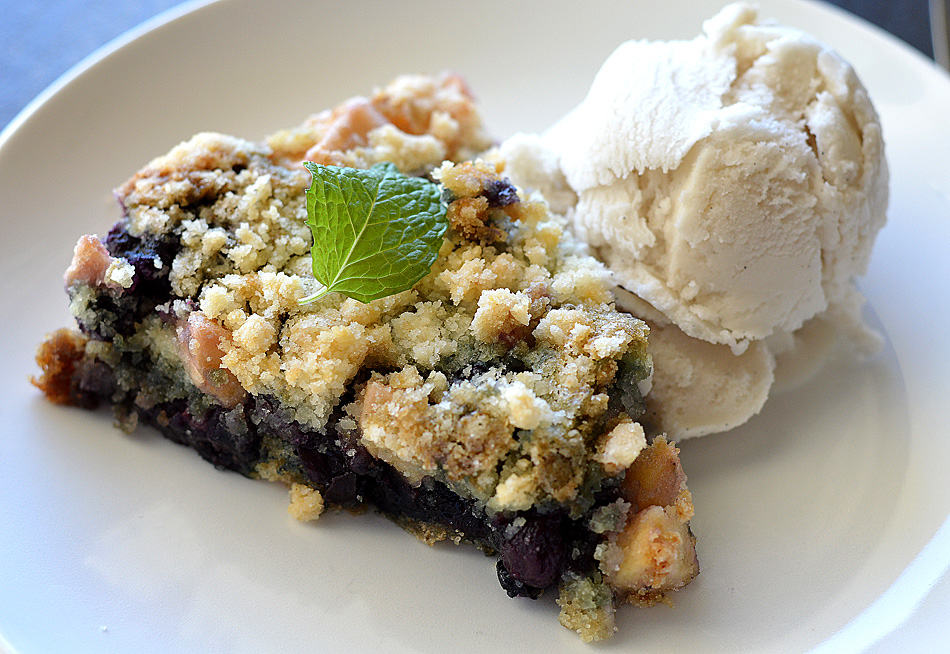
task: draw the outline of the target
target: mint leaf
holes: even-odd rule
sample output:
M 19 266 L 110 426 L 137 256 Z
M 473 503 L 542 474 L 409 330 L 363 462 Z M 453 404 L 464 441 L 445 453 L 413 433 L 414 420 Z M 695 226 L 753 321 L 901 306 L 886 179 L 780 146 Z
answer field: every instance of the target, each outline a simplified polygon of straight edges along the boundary
M 424 179 L 402 175 L 392 162 L 380 163 L 367 170 L 323 165 L 305 161 L 313 181 L 307 192 L 308 225 L 313 235 L 312 256 L 314 277 L 326 287 L 316 294 L 300 300 L 301 304 L 314 301 L 330 292 L 339 292 L 364 303 L 409 289 L 430 270 L 438 255 L 447 226 L 446 207 L 442 204 L 440 186 Z

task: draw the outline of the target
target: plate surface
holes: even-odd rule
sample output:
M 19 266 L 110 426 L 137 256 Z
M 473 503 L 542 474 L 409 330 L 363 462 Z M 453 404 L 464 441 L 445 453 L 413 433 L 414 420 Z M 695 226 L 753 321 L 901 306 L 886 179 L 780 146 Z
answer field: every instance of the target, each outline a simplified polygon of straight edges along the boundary
M 690 38 L 720 2 L 668 0 L 662 4 L 601 1 L 578 13 L 574 2 L 481 2 L 476 14 L 452 15 L 444 3 L 272 3 L 239 0 L 201 6 L 92 57 L 12 123 L 0 139 L 0 204 L 4 211 L 0 285 L 6 315 L 0 377 L 7 395 L 0 407 L 0 643 L 24 652 L 57 651 L 479 651 L 502 647 L 526 651 L 591 651 L 557 623 L 554 599 L 510 601 L 497 585 L 491 561 L 468 548 L 425 547 L 380 517 L 329 514 L 313 525 L 296 524 L 286 513 L 283 489 L 214 470 L 192 453 L 144 429 L 128 438 L 112 428 L 109 415 L 52 407 L 28 383 L 34 349 L 43 334 L 69 322 L 60 277 L 79 233 L 106 231 L 118 215 L 110 191 L 151 158 L 200 129 L 257 138 L 404 72 L 458 71 L 468 78 L 494 135 L 543 129 L 581 99 L 597 67 L 615 45 L 628 38 Z M 669 607 L 621 611 L 618 636 L 604 648 L 628 651 L 842 650 L 933 644 L 950 604 L 950 483 L 950 431 L 944 417 L 949 370 L 950 176 L 946 173 L 950 80 L 915 52 L 882 33 L 824 5 L 762 0 L 762 14 L 811 31 L 855 64 L 882 116 L 892 175 L 890 217 L 862 286 L 888 343 L 883 353 L 868 363 L 831 363 L 809 387 L 770 399 L 761 415 L 734 432 L 683 443 L 682 452 L 696 504 L 702 575 Z

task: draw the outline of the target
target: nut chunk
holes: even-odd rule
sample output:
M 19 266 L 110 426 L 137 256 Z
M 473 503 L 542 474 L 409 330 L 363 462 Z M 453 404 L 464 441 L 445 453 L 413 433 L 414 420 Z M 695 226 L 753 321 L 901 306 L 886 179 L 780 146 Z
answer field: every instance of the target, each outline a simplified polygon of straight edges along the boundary
M 694 537 L 688 528 L 693 512 L 693 506 L 676 447 L 659 436 L 653 444 L 643 451 L 628 471 L 624 483 L 624 495 L 634 508 L 623 530 L 609 541 L 601 554 L 601 567 L 612 587 L 623 594 L 633 603 L 650 605 L 664 599 L 666 592 L 683 587 L 699 573 Z
M 187 320 L 177 329 L 179 352 L 185 369 L 195 386 L 204 392 L 215 397 L 226 407 L 232 408 L 242 401 L 246 392 L 231 372 L 221 366 L 222 354 L 221 341 L 227 338 L 228 332 L 201 313 L 196 311 L 190 314 Z

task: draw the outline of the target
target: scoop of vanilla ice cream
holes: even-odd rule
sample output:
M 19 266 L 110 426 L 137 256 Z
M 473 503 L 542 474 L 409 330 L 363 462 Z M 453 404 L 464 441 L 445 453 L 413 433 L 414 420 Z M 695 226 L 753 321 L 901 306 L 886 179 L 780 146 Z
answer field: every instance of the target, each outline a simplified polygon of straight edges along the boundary
M 760 410 L 771 390 L 798 386 L 819 368 L 840 333 L 860 352 L 872 352 L 882 340 L 862 322 L 862 299 L 853 281 L 867 266 L 874 238 L 885 221 L 888 176 L 879 119 L 854 70 L 834 52 L 798 30 L 760 22 L 754 8 L 735 3 L 704 24 L 703 34 L 689 41 L 623 43 L 604 63 L 584 101 L 544 135 L 515 135 L 499 148 L 517 185 L 544 193 L 554 210 L 572 215 L 575 228 L 612 271 L 618 284 L 618 304 L 645 319 L 652 326 L 649 349 L 654 361 L 653 388 L 647 400 L 652 426 L 676 439 L 724 431 L 743 423 Z
M 573 216 L 577 229 L 615 274 L 619 284 L 648 303 L 689 336 L 711 343 L 727 345 L 738 355 L 752 343 L 778 333 L 792 333 L 807 320 L 848 299 L 853 292 L 854 277 L 865 270 L 875 235 L 884 223 L 887 200 L 887 170 L 879 121 L 865 90 L 850 65 L 826 47 L 798 30 L 760 23 L 753 7 L 732 4 L 704 24 L 704 34 L 690 41 L 656 42 L 634 41 L 623 44 L 604 63 L 584 101 L 543 136 L 545 145 L 555 152 L 568 183 L 579 197 Z

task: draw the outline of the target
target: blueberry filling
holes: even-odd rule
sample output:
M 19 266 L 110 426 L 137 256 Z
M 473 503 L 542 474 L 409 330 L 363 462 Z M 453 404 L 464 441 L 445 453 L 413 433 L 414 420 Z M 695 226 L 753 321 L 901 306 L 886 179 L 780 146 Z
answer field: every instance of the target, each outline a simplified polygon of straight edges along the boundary
M 305 481 L 319 490 L 329 504 L 353 509 L 367 504 L 398 521 L 410 521 L 447 529 L 488 552 L 498 553 L 498 580 L 509 595 L 537 598 L 543 590 L 556 584 L 565 571 L 586 572 L 594 567 L 592 536 L 586 526 L 591 513 L 573 520 L 561 509 L 546 514 L 536 509 L 522 512 L 489 514 L 476 501 L 460 497 L 441 482 L 428 477 L 415 487 L 391 466 L 373 457 L 358 443 L 316 432 L 281 417 L 274 399 L 249 397 L 246 403 L 230 410 L 214 404 L 197 414 L 185 399 L 160 403 L 147 409 L 134 404 L 130 397 L 118 404 L 114 394 L 117 386 L 112 369 L 100 362 L 82 364 L 77 371 L 77 403 L 90 408 L 98 399 L 122 406 L 175 442 L 190 447 L 215 466 L 248 475 L 268 456 L 263 444 L 265 436 L 283 441 L 293 453 L 288 465 L 297 469 Z M 592 510 L 617 498 L 619 490 L 615 487 L 602 489 Z

